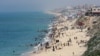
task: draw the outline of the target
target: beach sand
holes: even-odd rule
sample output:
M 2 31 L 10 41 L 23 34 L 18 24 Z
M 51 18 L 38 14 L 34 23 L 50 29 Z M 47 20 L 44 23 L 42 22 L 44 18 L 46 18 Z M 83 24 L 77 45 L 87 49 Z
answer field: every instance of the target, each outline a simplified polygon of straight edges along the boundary
M 40 51 L 39 49 L 40 52 L 35 53 L 31 53 L 27 56 L 81 56 L 87 49 L 87 47 L 85 45 L 90 38 L 90 36 L 87 36 L 87 28 L 84 28 L 82 32 L 81 31 L 80 29 L 76 29 L 78 28 L 74 26 L 76 25 L 74 25 L 77 20 L 77 19 L 68 20 L 68 19 L 61 16 L 59 16 L 58 20 L 57 18 L 53 25 L 54 26 L 52 27 L 57 29 L 53 31 L 54 33 L 53 32 L 53 37 L 49 37 L 54 39 L 50 42 L 53 44 L 48 45 L 51 47 L 49 49 L 45 49 L 45 48 L 42 50 Z M 54 42 L 57 40 L 60 40 L 58 42 Z

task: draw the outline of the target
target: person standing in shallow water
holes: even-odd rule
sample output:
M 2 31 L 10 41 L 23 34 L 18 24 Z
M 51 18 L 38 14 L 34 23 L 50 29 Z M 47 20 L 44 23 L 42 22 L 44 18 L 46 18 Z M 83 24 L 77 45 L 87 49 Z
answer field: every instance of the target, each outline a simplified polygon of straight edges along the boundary
M 15 50 L 13 50 L 13 53 L 15 53 Z

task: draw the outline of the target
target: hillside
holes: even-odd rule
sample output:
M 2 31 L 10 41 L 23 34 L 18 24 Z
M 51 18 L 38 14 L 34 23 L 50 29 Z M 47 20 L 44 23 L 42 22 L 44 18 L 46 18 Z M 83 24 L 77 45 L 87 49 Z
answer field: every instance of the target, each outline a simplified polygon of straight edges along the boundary
M 77 22 L 82 21 L 80 22 L 84 22 L 86 28 L 87 26 L 88 28 L 87 36 L 88 35 L 92 37 L 88 42 L 86 45 L 88 47 L 87 51 L 82 55 L 85 56 L 100 56 L 100 17 L 98 16 L 96 16 L 92 17 L 94 16 L 89 16 L 87 17 L 83 16 L 82 18 L 81 16 Z

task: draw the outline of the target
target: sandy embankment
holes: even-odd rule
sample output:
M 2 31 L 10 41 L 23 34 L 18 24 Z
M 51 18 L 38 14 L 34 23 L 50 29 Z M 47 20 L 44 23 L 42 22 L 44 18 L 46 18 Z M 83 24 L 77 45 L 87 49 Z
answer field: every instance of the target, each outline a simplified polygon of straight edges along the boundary
M 60 17 L 55 21 L 56 23 L 54 25 L 55 29 L 56 27 L 55 33 L 53 38 L 54 38 L 54 41 L 52 41 L 53 44 L 50 45 L 51 48 L 43 50 L 39 53 L 34 53 L 36 54 L 31 53 L 31 54 L 27 56 L 80 56 L 86 51 L 87 47 L 84 46 L 90 38 L 89 35 L 88 37 L 86 33 L 87 31 L 86 27 L 85 29 L 83 29 L 82 33 L 79 28 L 78 30 L 74 25 L 77 19 L 69 20 L 65 19 L 67 18 Z M 59 40 L 59 42 L 57 43 L 55 43 L 54 44 L 55 40 Z

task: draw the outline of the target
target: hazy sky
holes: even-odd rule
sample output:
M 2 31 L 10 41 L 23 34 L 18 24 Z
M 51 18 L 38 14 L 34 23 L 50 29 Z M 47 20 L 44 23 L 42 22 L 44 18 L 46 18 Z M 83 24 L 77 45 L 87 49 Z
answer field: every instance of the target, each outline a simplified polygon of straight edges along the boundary
M 0 12 L 7 12 L 20 11 L 39 11 L 51 9 L 58 8 L 66 6 L 73 5 L 86 4 L 95 4 L 100 5 L 100 0 L 0 0 Z

